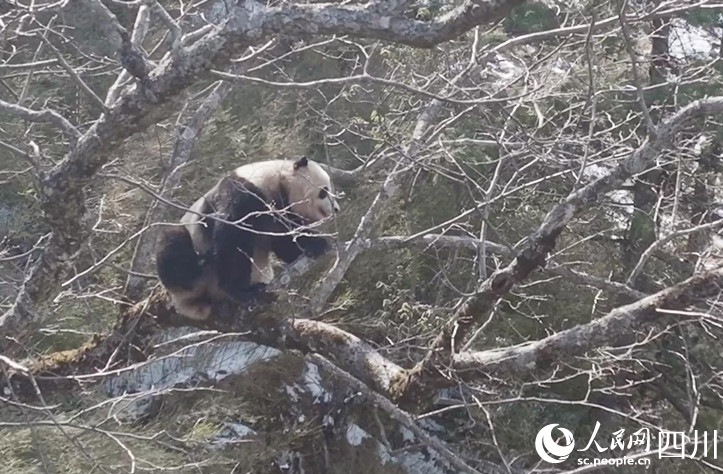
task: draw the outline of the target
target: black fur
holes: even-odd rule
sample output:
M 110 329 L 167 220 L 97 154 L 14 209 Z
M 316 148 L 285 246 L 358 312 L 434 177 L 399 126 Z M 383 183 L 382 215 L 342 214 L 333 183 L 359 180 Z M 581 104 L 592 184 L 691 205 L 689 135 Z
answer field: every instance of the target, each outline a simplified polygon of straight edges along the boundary
M 228 295 L 237 300 L 246 301 L 254 292 L 250 280 L 252 268 L 251 258 L 254 250 L 266 237 L 259 233 L 271 231 L 273 218 L 268 203 L 272 201 L 255 186 L 242 178 L 231 176 L 221 180 L 214 202 L 217 215 L 228 221 L 236 223 L 236 226 L 216 221 L 213 231 L 213 258 L 216 265 L 219 286 Z
M 280 259 L 286 263 L 291 263 L 297 259 L 303 254 L 315 258 L 320 256 L 327 252 L 330 248 L 328 240 L 322 237 L 316 236 L 301 235 L 294 238 L 294 236 L 287 236 L 275 238 L 272 244 L 272 250 Z
M 302 167 L 304 167 L 308 166 L 308 158 L 305 156 L 300 156 L 294 163 L 294 169 L 296 170 Z
M 162 229 L 159 238 L 157 245 L 156 265 L 159 278 L 166 288 L 173 289 L 191 290 L 202 274 L 202 268 L 192 242 L 190 235 L 184 226 L 177 226 L 170 228 Z
M 319 257 L 331 247 L 324 237 L 309 235 L 294 235 L 293 231 L 303 223 L 298 216 L 278 212 L 288 207 L 288 193 L 282 187 L 276 196 L 268 195 L 246 180 L 231 174 L 220 182 L 215 195 L 207 197 L 202 212 L 237 224 L 233 225 L 207 218 L 202 220 L 206 224 L 204 232 L 212 239 L 212 253 L 206 256 L 199 256 L 194 250 L 190 236 L 183 226 L 162 231 L 157 258 L 157 269 L 160 280 L 166 288 L 191 290 L 201 276 L 204 265 L 214 265 L 219 288 L 232 299 L 243 302 L 263 296 L 265 284 L 251 284 L 252 258 L 254 249 L 259 247 L 271 250 L 285 263 L 291 263 L 305 253 L 313 257 Z
M 285 235 L 276 237 L 272 240 L 271 250 L 285 263 L 291 263 L 298 259 L 304 253 L 315 258 L 320 256 L 330 249 L 329 241 L 325 238 L 317 236 L 305 235 Z M 277 234 L 292 234 L 293 230 L 303 225 L 303 219 L 299 216 L 295 216 L 289 213 L 286 213 L 274 222 L 274 227 Z M 289 206 L 289 201 L 287 189 L 282 188 L 278 197 L 279 203 L 278 208 L 285 209 Z M 295 168 L 302 166 L 307 166 L 308 162 L 306 157 L 301 157 L 295 163 Z M 304 234 L 311 233 L 307 229 Z

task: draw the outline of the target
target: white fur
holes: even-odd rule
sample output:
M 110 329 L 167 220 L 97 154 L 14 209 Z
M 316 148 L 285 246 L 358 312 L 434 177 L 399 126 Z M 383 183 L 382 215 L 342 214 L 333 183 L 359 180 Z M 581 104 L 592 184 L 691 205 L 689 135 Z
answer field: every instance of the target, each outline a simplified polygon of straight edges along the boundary
M 278 195 L 282 184 L 288 195 L 290 211 L 313 223 L 329 218 L 339 209 L 334 197 L 334 189 L 328 173 L 317 163 L 309 160 L 307 165 L 294 169 L 294 160 L 271 160 L 243 165 L 234 170 L 233 174 L 252 183 L 264 193 L 270 196 Z M 211 315 L 212 307 L 208 304 L 201 304 L 196 301 L 198 295 L 206 294 L 222 298 L 222 293 L 218 287 L 217 278 L 212 268 L 207 267 L 206 273 L 198 287 L 191 291 L 172 294 L 173 304 L 179 312 L 194 319 L 205 320 Z M 214 196 L 218 189 L 218 183 L 195 202 L 181 220 L 190 234 L 196 252 L 200 255 L 204 255 L 211 250 L 212 243 L 202 232 L 201 215 L 207 206 L 207 198 Z M 270 256 L 270 245 L 263 245 L 254 250 L 250 283 L 268 283 L 275 277 Z M 319 194 L 322 189 L 328 190 L 328 197 L 320 199 Z

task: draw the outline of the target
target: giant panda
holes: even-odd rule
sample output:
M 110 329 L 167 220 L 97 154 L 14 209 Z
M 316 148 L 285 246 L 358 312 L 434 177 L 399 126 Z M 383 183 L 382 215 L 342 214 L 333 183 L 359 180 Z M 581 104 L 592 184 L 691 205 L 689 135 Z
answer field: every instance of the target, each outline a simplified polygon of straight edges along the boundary
M 241 166 L 223 178 L 192 205 L 176 226 L 163 228 L 157 241 L 156 266 L 159 280 L 166 289 L 177 312 L 191 319 L 206 320 L 211 316 L 217 302 L 230 299 L 240 303 L 255 298 L 275 275 L 269 258 L 272 252 L 285 263 L 291 263 L 303 254 L 318 258 L 330 248 L 330 241 L 304 227 L 329 219 L 339 210 L 330 176 L 319 164 L 305 157 L 294 159 L 283 159 L 257 162 Z

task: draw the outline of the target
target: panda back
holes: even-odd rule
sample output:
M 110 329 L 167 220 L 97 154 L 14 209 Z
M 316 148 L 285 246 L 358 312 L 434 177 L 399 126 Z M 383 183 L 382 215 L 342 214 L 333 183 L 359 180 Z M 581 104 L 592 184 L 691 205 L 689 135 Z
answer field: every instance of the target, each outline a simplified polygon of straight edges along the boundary
M 293 162 L 286 160 L 270 160 L 246 164 L 235 169 L 233 173 L 236 177 L 247 181 L 257 187 L 263 193 L 268 196 L 274 195 L 278 193 L 282 182 L 293 177 Z

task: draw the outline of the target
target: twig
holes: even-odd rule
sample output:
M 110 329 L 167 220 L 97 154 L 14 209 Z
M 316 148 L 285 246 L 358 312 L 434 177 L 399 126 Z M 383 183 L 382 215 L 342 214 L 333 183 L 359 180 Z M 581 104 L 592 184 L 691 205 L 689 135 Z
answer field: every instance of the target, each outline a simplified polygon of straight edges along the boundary
M 639 104 L 642 111 L 647 130 L 650 137 L 654 138 L 657 132 L 656 127 L 651 117 L 645 98 L 638 72 L 636 53 L 633 48 L 632 41 L 627 23 L 625 17 L 625 11 L 627 7 L 627 0 L 623 0 L 619 15 L 619 19 L 624 40 L 625 47 L 631 61 L 631 69 L 633 77 L 633 81 L 637 94 Z
M 40 111 L 33 110 L 19 105 L 13 104 L 0 100 L 0 111 L 6 112 L 12 114 L 30 122 L 51 123 L 63 131 L 73 143 L 79 139 L 81 135 L 80 131 L 69 121 L 59 113 L 51 109 L 46 108 Z
M 150 7 L 145 0 L 144 3 L 138 10 L 131 38 L 131 43 L 140 48 L 145 37 L 150 23 Z M 106 99 L 105 104 L 109 107 L 113 105 L 117 100 L 124 85 L 131 77 L 129 73 L 126 69 L 122 69 L 120 73 L 106 95 Z
M 627 280 L 626 285 L 633 287 L 636 281 L 643 269 L 647 261 L 656 250 L 675 238 L 687 235 L 701 231 L 710 230 L 723 226 L 723 219 L 722 219 L 709 223 L 703 224 L 686 229 L 678 230 L 669 234 L 664 237 L 657 240 L 650 245 L 642 254 Z
M 278 88 L 295 89 L 305 89 L 318 87 L 331 84 L 335 85 L 356 84 L 378 84 L 404 90 L 427 98 L 449 103 L 461 105 L 487 105 L 507 102 L 511 100 L 520 99 L 533 93 L 535 90 L 516 96 L 510 96 L 502 98 L 460 99 L 455 99 L 449 95 L 443 96 L 396 81 L 370 75 L 365 73 L 346 77 L 320 79 L 303 82 L 278 82 L 252 76 L 233 74 L 212 70 L 212 74 L 222 79 L 256 83 Z
M 75 70 L 65 59 L 62 54 L 45 35 L 41 35 L 40 38 L 53 52 L 61 66 L 62 66 L 76 84 L 100 107 L 102 111 L 107 113 L 108 109 L 103 101 L 85 82 Z

